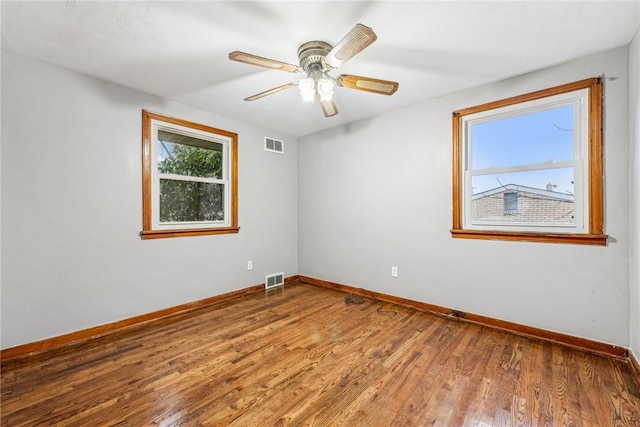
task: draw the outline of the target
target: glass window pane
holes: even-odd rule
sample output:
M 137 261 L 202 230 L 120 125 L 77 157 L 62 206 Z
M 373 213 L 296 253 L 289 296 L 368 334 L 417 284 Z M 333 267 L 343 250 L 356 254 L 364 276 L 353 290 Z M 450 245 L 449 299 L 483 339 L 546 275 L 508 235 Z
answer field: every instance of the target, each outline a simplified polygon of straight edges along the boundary
M 503 194 L 504 198 L 503 203 L 504 201 L 504 208 L 505 214 L 510 213 L 517 213 L 518 207 L 518 192 L 504 192 Z
M 477 170 L 495 167 L 505 167 L 574 160 L 573 104 L 560 107 L 482 123 L 473 124 L 470 128 L 471 145 L 470 170 Z
M 222 179 L 222 144 L 212 142 L 184 136 L 160 130 L 157 145 L 158 160 L 157 158 L 158 170 L 161 173 L 169 173 L 187 176 Z M 168 141 L 168 140 L 181 141 L 182 143 Z
M 574 211 L 573 168 L 552 169 L 500 174 L 480 175 L 473 176 L 471 182 L 473 189 L 473 194 L 471 198 L 471 217 L 472 223 L 494 224 L 519 224 L 534 225 L 538 224 L 569 225 L 574 225 Z
M 224 220 L 224 195 L 225 185 L 216 183 L 206 183 L 166 179 L 160 179 L 160 222 L 180 222 L 203 221 L 220 221 Z

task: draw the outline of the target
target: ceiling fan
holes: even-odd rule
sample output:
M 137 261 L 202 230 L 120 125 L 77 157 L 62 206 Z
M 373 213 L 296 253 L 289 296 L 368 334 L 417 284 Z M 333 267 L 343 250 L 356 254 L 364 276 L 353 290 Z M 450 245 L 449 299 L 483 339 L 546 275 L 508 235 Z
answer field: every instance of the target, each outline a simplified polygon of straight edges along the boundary
M 274 60 L 239 51 L 235 51 L 229 54 L 229 60 L 281 71 L 306 74 L 305 78 L 296 83 L 288 83 L 245 98 L 245 101 L 253 101 L 272 94 L 297 86 L 304 100 L 308 102 L 314 102 L 317 98 L 326 117 L 334 116 L 339 113 L 332 96 L 336 85 L 342 87 L 386 95 L 391 95 L 397 91 L 399 83 L 395 82 L 354 75 L 343 74 L 334 78 L 328 74 L 359 53 L 375 41 L 377 37 L 371 28 L 358 23 L 334 46 L 322 41 L 312 41 L 302 44 L 298 50 L 299 66 Z

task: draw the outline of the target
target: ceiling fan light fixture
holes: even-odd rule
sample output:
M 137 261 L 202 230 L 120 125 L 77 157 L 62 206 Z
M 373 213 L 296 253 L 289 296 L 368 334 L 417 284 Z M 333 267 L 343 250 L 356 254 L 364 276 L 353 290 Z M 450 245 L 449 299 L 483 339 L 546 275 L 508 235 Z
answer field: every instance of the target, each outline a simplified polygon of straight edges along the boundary
M 321 101 L 331 101 L 332 99 L 335 88 L 333 81 L 326 77 L 323 77 L 317 80 L 317 93 L 319 94 Z
M 315 102 L 315 88 L 316 84 L 313 78 L 307 77 L 309 78 L 302 79 L 298 84 L 299 90 L 304 101 L 307 102 Z

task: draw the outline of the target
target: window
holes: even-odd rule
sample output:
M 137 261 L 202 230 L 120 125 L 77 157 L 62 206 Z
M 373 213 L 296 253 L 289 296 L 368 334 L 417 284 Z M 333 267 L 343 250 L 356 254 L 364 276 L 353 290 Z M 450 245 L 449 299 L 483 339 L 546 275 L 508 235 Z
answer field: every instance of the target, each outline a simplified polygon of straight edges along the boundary
M 513 214 L 517 214 L 518 206 L 518 192 L 504 192 L 504 214 L 506 215 Z
M 561 86 L 453 112 L 453 218 L 452 237 L 464 238 L 516 240 L 606 245 L 607 236 L 603 233 L 602 124 L 602 78 L 593 78 Z
M 237 220 L 237 134 L 182 120 L 143 111 L 143 229 L 140 236 L 144 239 L 200 235 L 235 233 L 239 231 Z

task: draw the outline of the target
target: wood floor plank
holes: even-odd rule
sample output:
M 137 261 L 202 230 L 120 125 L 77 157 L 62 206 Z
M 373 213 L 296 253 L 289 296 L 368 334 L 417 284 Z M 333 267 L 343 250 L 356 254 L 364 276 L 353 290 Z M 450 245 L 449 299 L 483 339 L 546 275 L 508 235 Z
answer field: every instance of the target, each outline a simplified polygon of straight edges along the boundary
M 1 426 L 13 427 L 47 425 L 78 426 L 478 426 L 640 426 L 640 391 L 630 365 L 623 361 L 533 339 L 529 339 L 452 318 L 444 318 L 394 304 L 367 299 L 361 304 L 346 304 L 340 291 L 296 283 L 277 290 L 249 295 L 47 353 L 3 364 L 0 409 Z

